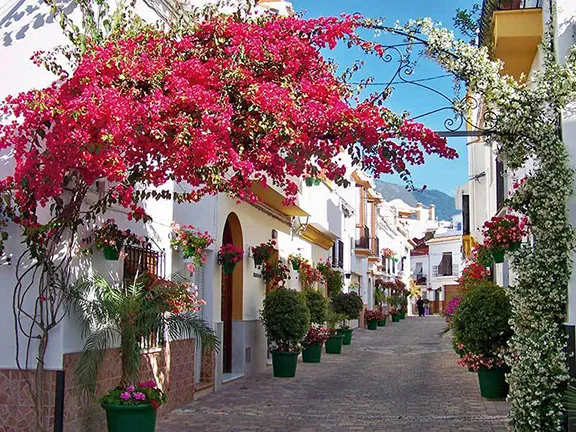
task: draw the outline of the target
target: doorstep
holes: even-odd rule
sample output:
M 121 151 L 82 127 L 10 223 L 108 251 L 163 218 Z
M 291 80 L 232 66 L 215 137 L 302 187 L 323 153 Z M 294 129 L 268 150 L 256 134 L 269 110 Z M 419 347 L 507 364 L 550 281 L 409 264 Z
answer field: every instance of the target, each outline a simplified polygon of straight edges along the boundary
M 224 373 L 222 377 L 222 383 L 225 384 L 229 383 L 236 380 L 240 379 L 244 377 L 244 374 L 242 373 Z
M 201 398 L 213 392 L 214 390 L 214 386 L 212 382 L 201 382 L 197 384 L 196 383 L 194 390 L 194 400 L 200 399 Z

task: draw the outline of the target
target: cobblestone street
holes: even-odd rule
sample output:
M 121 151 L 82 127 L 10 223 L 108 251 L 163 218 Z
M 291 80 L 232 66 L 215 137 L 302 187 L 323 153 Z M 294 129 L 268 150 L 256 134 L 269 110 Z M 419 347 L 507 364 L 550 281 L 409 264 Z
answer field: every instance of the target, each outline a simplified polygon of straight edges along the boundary
M 236 381 L 182 409 L 174 411 L 159 421 L 157 432 L 220 432 L 263 431 L 276 432 L 299 431 L 303 432 L 386 431 L 505 431 L 507 407 L 505 402 L 489 402 L 480 397 L 476 375 L 457 365 L 456 356 L 451 349 L 449 337 L 439 338 L 438 333 L 443 329 L 443 320 L 438 317 L 415 318 L 411 317 L 397 324 L 390 323 L 377 331 L 355 330 L 352 346 L 343 347 L 343 355 L 328 355 L 324 353 L 320 364 L 306 364 L 299 361 L 296 379 L 273 379 L 271 371 L 247 380 Z

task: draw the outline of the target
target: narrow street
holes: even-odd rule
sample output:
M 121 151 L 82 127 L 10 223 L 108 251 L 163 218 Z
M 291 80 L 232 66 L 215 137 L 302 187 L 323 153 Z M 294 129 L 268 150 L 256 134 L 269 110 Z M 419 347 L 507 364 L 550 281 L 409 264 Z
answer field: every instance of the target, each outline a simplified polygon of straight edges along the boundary
M 344 347 L 342 355 L 328 355 L 324 353 L 320 364 L 306 364 L 299 361 L 296 379 L 274 379 L 271 372 L 246 380 L 236 381 L 182 409 L 174 411 L 158 421 L 157 432 L 228 432 L 257 431 L 282 432 L 293 431 L 310 432 L 333 431 L 401 431 L 405 432 L 434 431 L 506 431 L 507 403 L 486 401 L 480 397 L 476 375 L 457 365 L 457 358 L 451 348 L 449 338 L 438 338 L 444 324 L 440 317 L 410 317 L 397 324 L 390 323 L 377 331 L 355 330 L 352 346 Z

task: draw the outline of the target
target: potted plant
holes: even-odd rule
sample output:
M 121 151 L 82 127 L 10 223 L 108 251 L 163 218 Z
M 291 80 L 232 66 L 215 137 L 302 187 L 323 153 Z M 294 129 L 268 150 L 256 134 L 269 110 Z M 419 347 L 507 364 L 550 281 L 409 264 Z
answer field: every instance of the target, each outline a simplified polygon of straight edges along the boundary
M 86 341 L 76 369 L 76 380 L 80 388 L 89 394 L 94 394 L 98 374 L 105 350 L 120 345 L 121 377 L 116 387 L 112 388 L 99 400 L 106 412 L 109 432 L 153 432 L 155 428 L 156 410 L 167 398 L 154 381 L 139 382 L 141 352 L 140 341 L 162 333 L 165 329 L 172 338 L 197 336 L 204 346 L 211 349 L 217 346 L 217 339 L 214 332 L 206 322 L 196 316 L 196 312 L 205 302 L 197 297 L 195 287 L 183 278 L 173 281 L 146 275 L 139 276 L 133 283 L 123 287 L 110 284 L 101 276 L 97 275 L 77 283 L 70 294 L 71 308 L 77 316 Z
M 319 363 L 321 359 L 322 348 L 323 344 L 327 341 L 330 335 L 327 328 L 319 324 L 312 323 L 308 330 L 308 331 L 302 342 L 302 361 L 308 363 Z
M 302 263 L 304 263 L 308 261 L 304 258 L 303 258 L 301 254 L 291 254 L 288 256 L 288 260 L 291 264 L 294 271 L 298 271 Z
M 326 321 L 329 332 L 329 337 L 325 344 L 326 353 L 333 354 L 340 354 L 342 347 L 344 339 L 344 334 L 337 334 L 337 329 L 338 325 L 346 319 L 346 315 L 337 313 L 329 309 L 326 315 Z
M 262 276 L 264 281 L 268 284 L 271 289 L 276 289 L 285 286 L 286 281 L 290 279 L 290 272 L 287 266 L 279 262 L 272 263 L 268 261 L 264 263 L 264 267 L 262 271 Z
M 505 398 L 507 391 L 507 385 L 505 380 L 506 366 L 503 359 L 508 349 L 508 341 L 513 333 L 509 323 L 511 316 L 511 305 L 503 288 L 491 282 L 486 282 L 467 291 L 461 300 L 455 312 L 452 316 L 450 326 L 457 341 L 466 347 L 467 353 L 461 360 L 461 364 L 471 367 L 478 372 L 481 393 L 483 397 L 493 399 Z
M 300 344 L 308 330 L 310 323 L 310 314 L 302 293 L 284 288 L 280 288 L 269 292 L 266 296 L 261 314 L 262 322 L 271 347 L 274 377 L 294 377 L 296 372 L 297 360 L 300 350 Z
M 368 330 L 377 330 L 378 326 L 378 322 L 383 319 L 382 313 L 378 310 L 365 310 L 364 317 L 364 318 L 367 323 Z
M 117 225 L 113 219 L 108 219 L 99 227 L 91 231 L 89 235 L 81 240 L 80 245 L 81 249 L 84 254 L 92 254 L 94 250 L 99 250 L 103 252 L 105 259 L 114 261 L 119 259 L 121 250 L 124 245 L 144 245 L 146 242 L 144 237 L 135 235 L 131 230 L 121 230 Z
M 383 258 L 394 258 L 395 254 L 395 253 L 392 249 L 388 248 L 383 248 L 382 250 L 382 254 Z
M 395 307 L 391 307 L 390 312 L 390 313 L 392 317 L 392 322 L 395 323 L 399 323 L 400 321 L 400 312 Z
M 398 298 L 398 302 L 400 319 L 405 319 L 406 317 L 406 313 L 407 309 L 408 301 L 407 297 L 404 295 L 399 295 Z
M 315 290 L 304 291 L 304 297 L 307 305 L 310 312 L 310 319 L 311 323 L 316 324 L 321 324 L 325 323 L 328 302 L 322 292 Z
M 172 225 L 172 231 L 170 240 L 170 244 L 173 249 L 178 249 L 181 251 L 183 259 L 187 260 L 190 259 L 195 266 L 202 266 L 206 261 L 207 250 L 214 240 L 206 230 L 204 233 L 196 230 L 192 225 L 180 225 L 173 222 Z
M 331 309 L 336 313 L 344 315 L 346 320 L 358 319 L 364 306 L 362 299 L 356 292 L 350 292 L 348 293 L 340 293 L 331 299 Z M 351 344 L 353 329 L 345 325 L 344 319 L 341 327 L 338 331 L 339 334 L 343 334 L 345 336 L 343 344 L 347 346 Z
M 486 246 L 492 253 L 495 263 L 504 263 L 504 256 L 506 251 L 513 251 L 519 249 L 523 238 L 528 232 L 526 228 L 527 221 L 526 217 L 520 218 L 517 216 L 508 214 L 501 217 L 496 215 L 489 221 L 485 223 L 483 228 L 484 242 Z
M 269 240 L 265 243 L 261 243 L 260 245 L 252 247 L 251 250 L 255 265 L 258 266 L 262 265 L 262 263 L 267 262 L 272 256 L 273 251 L 276 246 L 276 240 Z
M 233 244 L 227 243 L 229 244 L 223 244 L 220 248 L 218 256 L 219 262 L 223 265 L 224 273 L 227 274 L 233 274 L 236 263 L 242 260 L 243 254 L 244 253 L 243 249 L 238 247 Z

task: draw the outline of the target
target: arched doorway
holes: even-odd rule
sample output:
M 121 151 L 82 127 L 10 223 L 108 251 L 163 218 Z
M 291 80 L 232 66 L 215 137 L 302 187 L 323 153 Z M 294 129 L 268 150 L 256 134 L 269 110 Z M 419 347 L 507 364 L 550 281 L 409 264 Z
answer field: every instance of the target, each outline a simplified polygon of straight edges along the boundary
M 223 324 L 222 348 L 223 360 L 223 373 L 233 373 L 233 358 L 232 358 L 234 339 L 233 338 L 233 322 L 236 320 L 242 320 L 243 284 L 243 264 L 241 262 L 236 265 L 233 274 L 226 274 L 221 268 L 221 320 Z M 224 228 L 222 240 L 223 244 L 231 243 L 238 247 L 243 248 L 243 240 L 241 227 L 239 219 L 235 213 L 230 213 L 227 218 Z

